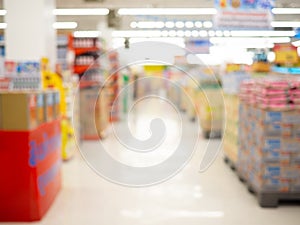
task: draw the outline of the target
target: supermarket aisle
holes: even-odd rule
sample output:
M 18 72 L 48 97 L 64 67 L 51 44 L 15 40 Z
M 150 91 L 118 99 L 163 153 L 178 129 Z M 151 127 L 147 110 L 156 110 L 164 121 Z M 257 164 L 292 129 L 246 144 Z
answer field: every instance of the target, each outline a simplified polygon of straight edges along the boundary
M 80 225 L 85 224 L 113 224 L 117 225 L 136 224 L 150 224 L 160 225 L 169 223 L 175 225 L 192 224 L 250 224 L 269 225 L 272 217 L 272 224 L 299 224 L 299 206 L 281 206 L 277 209 L 261 209 L 258 205 L 255 198 L 247 192 L 246 188 L 241 184 L 229 168 L 223 163 L 221 154 L 210 168 L 204 173 L 198 172 L 203 150 L 208 142 L 200 137 L 199 146 L 193 157 L 184 170 L 171 179 L 163 183 L 153 186 L 142 188 L 129 188 L 111 183 L 98 176 L 86 164 L 79 154 L 73 159 L 63 165 L 63 188 L 51 209 L 40 223 L 34 223 L 43 225 L 64 224 Z M 196 124 L 188 121 L 184 116 L 184 124 L 192 130 Z M 211 148 L 215 148 L 219 144 L 220 140 L 212 140 Z M 92 150 L 96 143 L 83 143 Z M 108 137 L 107 142 L 113 147 L 112 139 Z M 156 107 L 148 114 L 155 113 Z

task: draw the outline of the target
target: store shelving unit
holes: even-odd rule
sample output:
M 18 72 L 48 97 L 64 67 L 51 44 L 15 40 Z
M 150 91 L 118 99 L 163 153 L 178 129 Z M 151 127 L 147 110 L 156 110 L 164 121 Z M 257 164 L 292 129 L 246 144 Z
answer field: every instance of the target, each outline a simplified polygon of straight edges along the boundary
M 98 61 L 99 56 L 102 49 L 101 48 L 101 44 L 98 38 L 77 38 L 70 35 L 69 38 L 68 46 L 70 51 L 73 51 L 74 54 L 73 71 L 74 74 L 78 74 L 80 78 L 88 71 L 100 69 L 100 65 Z
M 118 68 L 119 70 L 119 65 L 118 54 L 115 52 L 111 52 L 108 56 L 110 67 L 110 73 L 108 78 L 108 82 L 106 86 L 108 98 L 108 104 L 110 112 L 110 122 L 114 122 L 118 120 L 119 118 L 118 113 L 119 115 L 119 108 L 118 103 L 115 102 L 116 99 L 119 92 L 119 73 Z
M 108 117 L 106 95 L 106 89 L 103 84 L 108 70 L 105 67 L 105 62 L 100 61 L 100 55 L 103 50 L 103 42 L 97 38 L 77 38 L 69 35 L 69 50 L 74 53 L 73 70 L 73 74 L 78 74 L 80 79 L 79 83 L 80 93 L 80 114 L 81 134 L 81 138 L 84 140 L 96 140 L 104 137 L 105 132 L 107 125 Z M 95 113 L 95 117 L 93 121 L 90 117 L 91 113 Z M 95 124 L 96 129 L 93 129 Z
M 68 46 L 68 36 L 66 35 L 58 35 L 57 38 L 57 65 L 58 63 L 61 67 L 62 68 L 60 69 L 64 71 L 69 69 L 69 64 L 67 60 Z

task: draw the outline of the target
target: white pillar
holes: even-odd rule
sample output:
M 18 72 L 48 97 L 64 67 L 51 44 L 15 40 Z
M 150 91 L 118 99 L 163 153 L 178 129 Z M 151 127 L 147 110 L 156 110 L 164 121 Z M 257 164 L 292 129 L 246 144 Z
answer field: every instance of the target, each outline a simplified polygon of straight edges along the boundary
M 106 46 L 108 50 L 112 48 L 113 43 L 112 42 L 113 36 L 112 38 L 112 33 L 114 30 L 113 28 L 109 28 L 106 21 L 104 22 L 102 21 L 98 23 L 97 29 L 101 32 L 101 36 L 106 42 Z
M 50 61 L 51 68 L 53 71 L 56 61 L 56 32 L 51 25 L 55 22 L 55 17 L 53 14 L 53 10 L 55 7 L 55 0 L 4 0 L 4 7 L 7 11 L 5 18 L 7 25 L 5 32 L 6 54 L 6 58 L 10 60 L 39 60 L 43 57 L 47 57 Z

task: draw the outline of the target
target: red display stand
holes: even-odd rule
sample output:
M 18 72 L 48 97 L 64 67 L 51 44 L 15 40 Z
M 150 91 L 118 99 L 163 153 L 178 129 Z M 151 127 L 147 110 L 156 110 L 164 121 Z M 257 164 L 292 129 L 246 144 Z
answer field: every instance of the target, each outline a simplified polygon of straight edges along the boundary
M 0 221 L 31 221 L 40 220 L 50 207 L 61 187 L 61 142 L 60 119 L 52 122 L 46 123 L 31 131 L 0 131 L 0 217 Z

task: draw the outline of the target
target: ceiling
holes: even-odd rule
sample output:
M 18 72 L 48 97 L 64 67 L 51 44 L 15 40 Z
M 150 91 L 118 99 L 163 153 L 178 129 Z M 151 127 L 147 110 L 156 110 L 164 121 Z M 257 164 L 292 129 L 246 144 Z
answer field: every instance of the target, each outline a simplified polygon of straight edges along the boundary
M 161 8 L 166 7 L 170 8 L 174 7 L 178 8 L 195 7 L 203 8 L 210 7 L 214 7 L 214 0 L 56 0 L 56 8 L 101 8 L 103 7 L 111 9 L 117 9 L 127 7 L 156 7 Z M 106 16 L 57 16 L 56 20 L 59 21 L 67 21 L 65 22 L 73 21 L 78 23 L 77 30 L 96 30 L 100 22 L 106 22 Z M 202 15 L 197 16 L 160 16 L 155 19 L 167 20 L 182 19 L 186 20 L 190 19 L 195 20 L 212 20 L 212 16 Z M 275 7 L 286 7 L 290 8 L 295 7 L 300 7 L 300 0 L 275 0 Z M 130 29 L 129 25 L 131 21 L 138 20 L 142 17 L 122 16 L 121 21 L 121 25 L 120 29 Z M 281 21 L 287 20 L 300 21 L 300 15 L 276 15 L 274 20 Z M 0 0 L 0 8 L 4 8 L 3 4 L 3 0 Z M 0 22 L 3 22 L 3 17 L 0 17 Z
M 161 8 L 166 7 L 170 8 L 174 7 L 178 8 L 183 7 L 197 7 L 201 8 L 210 7 L 214 7 L 214 0 L 149 0 L 93 0 L 56 0 L 57 8 L 99 8 L 103 7 L 111 9 L 115 9 L 127 7 L 154 7 Z M 93 30 L 97 29 L 99 22 L 107 20 L 105 16 L 57 16 L 57 21 L 74 21 L 78 23 L 77 30 Z M 212 16 L 203 15 L 199 16 L 167 16 L 160 16 L 161 20 L 174 19 L 182 19 L 189 20 L 187 19 L 200 20 L 211 20 Z M 275 7 L 300 7 L 300 0 L 275 0 Z M 130 29 L 129 25 L 131 21 L 133 21 L 141 18 L 136 18 L 132 16 L 122 16 L 121 21 L 121 29 Z M 291 20 L 300 21 L 300 15 L 276 15 L 274 19 L 280 21 L 287 20 Z

